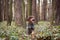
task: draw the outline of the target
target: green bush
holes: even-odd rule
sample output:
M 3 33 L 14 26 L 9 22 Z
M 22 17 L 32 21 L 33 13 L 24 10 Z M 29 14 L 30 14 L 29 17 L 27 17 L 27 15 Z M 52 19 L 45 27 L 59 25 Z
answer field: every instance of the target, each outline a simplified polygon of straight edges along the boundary
M 0 38 L 6 38 L 6 36 L 9 36 L 9 39 L 12 40 L 20 40 L 18 39 L 22 40 L 20 39 L 29 40 L 32 38 L 29 36 L 27 38 L 26 33 L 26 29 L 20 26 L 16 26 L 15 22 L 13 22 L 12 21 L 11 26 L 7 26 L 7 22 L 5 20 L 4 22 L 0 22 Z M 39 25 L 35 25 L 35 29 L 36 37 L 39 38 L 43 38 L 43 39 L 49 36 L 53 37 L 52 38 L 52 40 L 54 40 L 60 37 L 60 26 L 50 26 L 50 24 L 51 23 L 42 21 L 37 24 Z

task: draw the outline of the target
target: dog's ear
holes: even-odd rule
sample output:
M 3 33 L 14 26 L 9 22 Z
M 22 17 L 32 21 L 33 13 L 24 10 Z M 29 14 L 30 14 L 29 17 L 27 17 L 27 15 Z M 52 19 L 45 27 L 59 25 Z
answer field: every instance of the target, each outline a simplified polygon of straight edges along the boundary
M 34 18 L 30 16 L 30 17 L 27 18 L 27 21 L 30 21 L 31 18 Z

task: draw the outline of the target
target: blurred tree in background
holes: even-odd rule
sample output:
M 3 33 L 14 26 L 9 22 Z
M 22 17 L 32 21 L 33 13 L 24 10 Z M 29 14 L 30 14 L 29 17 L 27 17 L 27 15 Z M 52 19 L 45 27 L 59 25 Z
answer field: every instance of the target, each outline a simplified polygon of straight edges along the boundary
M 15 2 L 15 21 L 17 25 L 22 25 L 22 0 L 14 0 Z
M 11 40 L 15 39 L 16 37 L 16 40 L 21 39 L 19 40 L 23 40 L 24 37 L 24 40 L 27 40 L 32 38 L 30 36 L 26 37 L 26 30 L 27 24 L 27 20 L 29 16 L 34 16 L 36 20 L 35 25 L 36 23 L 35 28 L 35 30 L 33 30 L 37 33 L 35 34 L 37 38 L 36 38 L 37 40 L 39 36 L 40 39 L 39 40 L 43 39 L 43 40 L 47 39 L 45 40 L 49 40 L 49 37 L 51 39 L 52 38 L 56 39 L 55 40 L 59 38 L 60 38 L 60 0 L 0 0 L 0 37 L 4 38 L 3 37 L 10 39 L 11 37 Z
M 30 16 L 34 16 L 36 20 L 36 24 L 37 23 L 40 21 L 48 21 L 52 23 L 50 24 L 55 24 L 53 23 L 58 24 L 60 24 L 60 16 L 59 12 L 60 14 L 59 9 L 60 5 L 59 4 L 60 1 L 58 0 L 0 0 L 0 21 L 7 21 L 7 25 L 11 25 L 11 23 L 13 20 L 14 17 L 14 20 L 17 25 L 21 25 L 22 27 L 22 25 L 26 26 L 26 19 Z M 13 6 L 13 4 L 14 4 L 14 5 Z

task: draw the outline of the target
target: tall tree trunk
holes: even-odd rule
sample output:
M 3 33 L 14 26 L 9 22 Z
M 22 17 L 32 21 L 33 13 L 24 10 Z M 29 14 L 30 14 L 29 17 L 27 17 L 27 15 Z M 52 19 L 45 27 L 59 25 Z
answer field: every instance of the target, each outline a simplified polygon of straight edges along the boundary
M 56 21 L 55 19 L 56 24 L 60 24 L 60 0 L 56 0 L 56 8 L 57 6 L 56 13 Z
M 47 0 L 43 0 L 42 9 L 42 20 L 46 20 L 46 16 L 47 10 Z
M 21 26 L 22 24 L 22 0 L 15 0 L 15 21 L 17 25 Z
M 52 10 L 51 21 L 51 25 L 55 24 L 54 23 L 53 21 L 55 21 L 56 9 L 56 0 L 52 0 Z
M 25 14 L 25 5 L 24 0 L 22 0 L 22 14 L 23 22 L 22 20 L 23 24 L 23 27 L 26 27 L 26 23 Z
M 15 15 L 14 8 L 14 0 L 12 0 L 12 21 L 14 21 L 14 15 L 15 17 L 14 13 Z
M 7 20 L 8 16 L 7 15 L 9 8 L 8 9 L 9 4 L 8 6 L 8 0 L 1 0 L 1 8 L 2 18 L 3 20 Z
M 9 1 L 10 0 L 5 0 L 3 1 L 4 3 L 3 7 L 4 5 L 4 11 L 3 9 L 4 15 L 4 20 L 7 20 L 8 19 L 8 15 L 6 14 L 9 14 L 9 3 L 8 5 Z
M 32 0 L 32 14 L 35 18 L 36 20 L 36 24 L 38 21 L 38 17 L 37 19 L 38 16 L 36 10 L 36 0 Z
M 28 10 L 28 16 L 27 17 L 31 16 L 32 14 L 32 0 L 27 0 Z
M 38 0 L 38 21 L 40 21 L 40 0 Z
M 4 0 L 0 0 L 1 1 L 0 4 L 1 2 L 0 7 L 0 14 L 1 18 L 0 16 L 1 20 L 0 18 L 1 21 L 4 20 Z
M 9 0 L 8 3 L 9 3 L 8 6 L 9 10 L 8 11 L 9 14 L 6 15 L 8 16 L 7 23 L 9 25 L 11 25 L 12 17 L 12 0 Z
M 47 4 L 47 14 L 46 19 L 49 21 L 51 21 L 52 15 L 53 17 L 52 12 L 52 1 L 50 0 L 46 0 L 48 1 Z
M 0 23 L 2 21 L 2 17 L 1 8 L 2 7 L 1 4 L 1 0 L 0 1 Z
M 11 16 L 12 12 L 11 14 L 12 8 L 10 7 L 12 7 L 11 3 L 13 2 L 10 0 L 5 0 L 3 1 L 4 3 L 3 7 L 4 5 L 4 12 L 3 10 L 4 14 L 4 20 L 8 21 L 7 22 L 7 25 L 11 25 L 11 21 L 12 17 Z

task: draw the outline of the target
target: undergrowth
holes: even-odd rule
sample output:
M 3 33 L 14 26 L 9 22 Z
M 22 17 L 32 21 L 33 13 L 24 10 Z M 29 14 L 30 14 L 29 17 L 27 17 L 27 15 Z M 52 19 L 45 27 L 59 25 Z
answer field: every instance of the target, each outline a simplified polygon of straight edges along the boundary
M 15 22 L 13 22 L 11 23 L 11 26 L 7 26 L 7 22 L 5 21 L 4 22 L 0 22 L 0 38 L 2 40 L 3 38 L 6 38 L 7 35 L 9 37 L 9 40 L 22 40 L 23 38 L 24 40 L 30 40 L 31 39 L 29 35 L 28 37 L 26 36 L 27 35 L 27 30 L 24 28 L 20 26 L 16 26 Z M 35 25 L 35 33 L 36 33 L 36 37 L 39 38 L 41 37 L 41 38 L 44 37 L 45 38 L 45 37 L 51 36 L 52 38 L 51 40 L 55 40 L 60 37 L 60 26 L 50 26 L 50 22 L 44 22 L 44 21 L 39 22 L 37 25 Z M 1 38 L 2 38 L 2 39 Z

